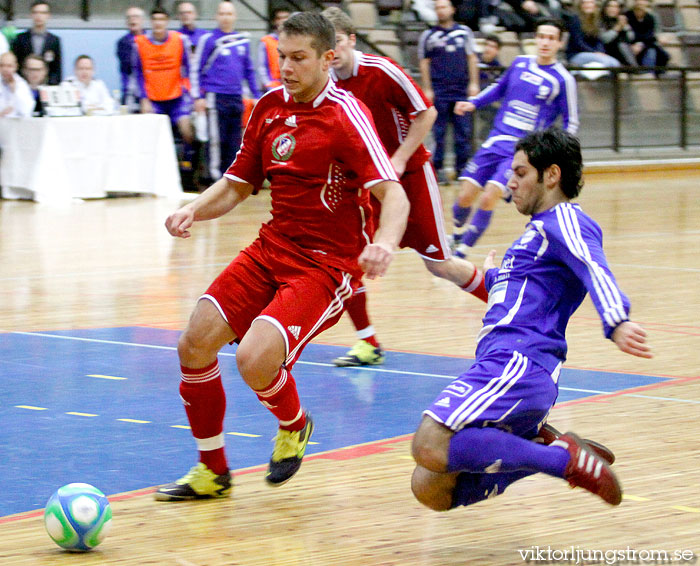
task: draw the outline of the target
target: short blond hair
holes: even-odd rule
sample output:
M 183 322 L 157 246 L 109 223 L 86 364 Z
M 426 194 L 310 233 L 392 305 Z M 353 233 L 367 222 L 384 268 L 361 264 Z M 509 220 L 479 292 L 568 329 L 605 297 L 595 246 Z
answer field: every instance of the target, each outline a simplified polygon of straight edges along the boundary
M 344 33 L 349 36 L 352 35 L 356 35 L 356 29 L 349 15 L 337 7 L 329 7 L 322 12 L 322 15 L 328 19 L 333 25 L 336 31 Z

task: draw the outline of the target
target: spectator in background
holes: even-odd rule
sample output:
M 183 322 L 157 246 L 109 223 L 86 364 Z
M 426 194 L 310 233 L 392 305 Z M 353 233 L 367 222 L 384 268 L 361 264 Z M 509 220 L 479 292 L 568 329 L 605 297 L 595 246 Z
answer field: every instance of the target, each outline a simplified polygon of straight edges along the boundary
M 483 49 L 479 56 L 479 68 L 480 90 L 482 91 L 492 83 L 496 81 L 503 71 L 502 65 L 498 58 L 502 43 L 499 37 L 495 34 L 485 35 Z M 488 134 L 491 129 L 500 104 L 494 103 L 483 107 L 478 111 L 477 115 L 479 123 L 478 132 L 478 143 L 480 144 L 487 139 Z
M 31 54 L 25 58 L 22 70 L 22 73 L 29 86 L 34 99 L 35 103 L 32 115 L 39 117 L 44 115 L 44 109 L 40 94 L 40 87 L 47 84 L 48 68 L 44 60 L 38 55 Z
M 144 27 L 144 12 L 140 7 L 132 6 L 127 9 L 125 14 L 127 27 L 129 31 L 117 41 L 117 45 L 116 54 L 119 61 L 121 84 L 121 104 L 127 106 L 130 112 L 138 112 L 138 95 L 136 82 L 133 73 L 133 60 L 134 38 L 142 34 Z
M 10 47 L 18 33 L 17 28 L 10 23 L 4 21 L 0 26 L 0 33 L 6 41 L 8 48 L 4 51 L 10 50 Z M 0 42 L 2 42 L 1 38 Z
M 192 145 L 194 138 L 194 133 L 190 115 L 192 108 L 192 102 L 189 95 L 190 43 L 187 37 L 175 31 L 168 31 L 169 13 L 161 8 L 154 8 L 151 12 L 151 32 L 140 35 L 135 37 L 134 73 L 137 80 L 142 112 L 164 114 L 169 116 L 172 124 L 177 127 L 184 142 L 184 160 L 186 164 L 182 164 L 183 169 L 191 168 L 193 154 Z
M 569 37 L 566 49 L 566 56 L 569 63 L 573 66 L 591 66 L 596 65 L 602 67 L 619 67 L 621 63 L 613 57 L 605 53 L 605 47 L 600 38 L 600 15 L 595 0 L 580 0 L 574 12 L 564 11 L 563 18 L 569 33 Z
M 105 84 L 102 80 L 94 78 L 95 67 L 93 59 L 87 55 L 81 55 L 76 58 L 74 66 L 74 76 L 70 77 L 66 80 L 80 92 L 80 102 L 83 113 L 87 114 L 104 115 L 110 115 L 114 113 L 115 108 L 115 104 Z
M 484 20 L 489 14 L 489 0 L 452 0 L 455 10 L 455 19 L 456 21 L 469 27 L 473 30 L 480 30 L 480 21 Z
M 3 33 L 0 33 L 0 55 L 9 51 L 10 50 L 9 45 L 9 43 Z
M 186 36 L 190 41 L 192 51 L 194 51 L 200 39 L 207 31 L 196 26 L 196 22 L 198 15 L 197 11 L 193 3 L 189 2 L 180 2 L 177 7 L 178 17 L 182 25 L 178 32 Z
M 550 18 L 561 19 L 562 13 L 562 7 L 559 0 L 503 0 L 504 4 L 508 5 L 513 10 L 509 12 L 499 9 L 498 11 L 503 23 L 508 30 L 520 33 L 525 32 L 531 32 L 535 31 L 538 21 L 543 19 Z
M 261 38 L 258 50 L 258 74 L 260 83 L 264 92 L 281 85 L 277 46 L 279 35 L 282 25 L 290 16 L 290 11 L 285 8 L 278 8 L 272 12 L 272 19 L 273 31 L 269 34 Z
M 605 48 L 605 52 L 627 66 L 638 66 L 632 51 L 630 44 L 634 37 L 634 33 L 628 23 L 626 16 L 620 13 L 620 3 L 616 0 L 605 0 L 602 6 L 601 13 L 601 31 L 600 36 Z
M 50 85 L 58 85 L 61 81 L 61 42 L 57 36 L 47 31 L 47 26 L 51 13 L 51 8 L 48 2 L 41 0 L 35 0 L 31 6 L 31 16 L 33 24 L 31 29 L 17 35 L 12 45 L 12 50 L 18 58 L 18 65 L 22 66 L 25 58 L 32 53 L 42 56 L 49 69 L 48 81 Z
M 7 52 L 0 55 L 0 117 L 31 117 L 34 106 L 34 99 L 31 93 L 29 86 L 25 80 L 17 74 L 18 65 L 16 56 L 11 52 Z
M 197 113 L 207 113 L 209 140 L 208 149 L 209 173 L 211 179 L 219 179 L 231 164 L 239 148 L 242 136 L 243 90 L 243 80 L 245 79 L 254 98 L 260 97 L 256 82 L 255 69 L 251 58 L 248 34 L 234 31 L 236 20 L 236 11 L 233 3 L 229 1 L 221 1 L 218 7 L 216 17 L 218 28 L 202 36 L 194 56 L 192 78 L 192 93 L 195 99 L 194 108 Z
M 455 171 L 459 172 L 463 169 L 471 153 L 472 119 L 470 115 L 457 116 L 454 112 L 455 103 L 479 92 L 479 82 L 478 61 L 474 40 L 474 35 L 471 29 L 454 21 L 455 8 L 449 0 L 436 0 L 434 4 L 438 19 L 438 25 L 426 30 L 421 36 L 418 46 L 422 86 L 425 94 L 434 105 L 438 113 L 433 129 L 435 144 L 433 163 L 440 183 L 445 184 L 449 181 L 443 168 L 445 137 L 448 125 L 452 122 L 453 130 L 455 161 Z
M 411 0 L 411 9 L 418 15 L 419 19 L 427 23 L 432 26 L 437 24 L 437 16 L 433 0 Z
M 657 37 L 659 25 L 658 20 L 654 14 L 649 10 L 650 6 L 649 0 L 634 0 L 633 8 L 625 13 L 628 22 L 634 34 L 632 41 L 631 49 L 636 58 L 637 63 L 643 66 L 656 67 L 666 67 L 670 58 L 668 53 L 659 43 Z

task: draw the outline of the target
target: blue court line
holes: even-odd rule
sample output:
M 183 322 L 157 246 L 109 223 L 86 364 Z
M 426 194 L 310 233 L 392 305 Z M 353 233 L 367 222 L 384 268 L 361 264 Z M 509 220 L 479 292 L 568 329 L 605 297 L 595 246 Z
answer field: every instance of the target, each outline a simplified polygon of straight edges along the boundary
M 128 327 L 32 333 L 0 333 L 0 452 L 6 457 L 1 469 L 5 486 L 11 486 L 0 501 L 0 516 L 42 508 L 55 488 L 74 481 L 88 482 L 111 494 L 140 489 L 179 478 L 196 460 L 196 449 L 189 430 L 183 429 L 188 423 L 178 395 L 179 366 L 175 349 L 179 332 L 145 327 Z M 293 370 L 303 404 L 313 413 L 316 430 L 308 453 L 332 450 L 412 433 L 418 424 L 422 410 L 432 402 L 447 382 L 467 369 L 472 360 L 401 352 L 388 352 L 386 364 L 380 368 L 336 368 L 328 362 L 346 351 L 344 347 L 310 344 Z M 257 399 L 237 374 L 233 347 L 226 347 L 219 358 L 229 405 L 223 430 L 252 436 L 226 436 L 229 464 L 233 470 L 264 464 L 269 458 L 276 427 L 275 418 L 261 407 Z M 564 368 L 560 380 L 560 402 L 661 382 L 666 378 Z M 121 376 L 126 380 L 95 379 L 92 374 Z M 22 405 L 45 408 L 41 411 L 17 408 Z M 98 415 L 90 418 L 66 413 Z

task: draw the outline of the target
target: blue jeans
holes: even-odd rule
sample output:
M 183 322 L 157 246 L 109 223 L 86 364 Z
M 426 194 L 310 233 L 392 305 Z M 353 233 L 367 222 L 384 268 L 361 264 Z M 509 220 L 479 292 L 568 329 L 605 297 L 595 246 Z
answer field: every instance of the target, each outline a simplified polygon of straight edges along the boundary
M 584 66 L 593 63 L 598 63 L 603 67 L 620 67 L 621 63 L 613 57 L 607 54 L 599 52 L 582 52 L 576 54 L 569 59 L 569 63 L 573 66 Z

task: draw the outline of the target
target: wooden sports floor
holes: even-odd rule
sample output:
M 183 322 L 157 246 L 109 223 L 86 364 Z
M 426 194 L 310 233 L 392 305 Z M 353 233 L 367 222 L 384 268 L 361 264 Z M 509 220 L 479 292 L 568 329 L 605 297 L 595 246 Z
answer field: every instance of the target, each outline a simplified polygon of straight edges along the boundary
M 563 481 L 539 475 L 520 481 L 498 498 L 445 513 L 434 513 L 415 503 L 410 491 L 410 435 L 404 434 L 345 449 L 319 453 L 307 459 L 297 477 L 282 488 L 270 489 L 263 482 L 264 458 L 254 467 L 237 471 L 231 500 L 173 504 L 154 502 L 150 488 L 111 496 L 115 529 L 98 549 L 82 556 L 63 552 L 46 535 L 39 509 L 0 517 L 0 565 L 254 565 L 269 566 L 486 565 L 505 566 L 531 562 L 576 564 L 574 552 L 584 559 L 596 550 L 621 564 L 698 563 L 700 548 L 700 170 L 681 170 L 590 173 L 579 202 L 603 227 L 607 257 L 621 286 L 632 300 L 632 317 L 646 327 L 656 357 L 650 361 L 626 356 L 603 338 L 599 319 L 588 299 L 570 323 L 568 367 L 620 375 L 656 376 L 658 383 L 591 395 L 555 406 L 550 419 L 555 426 L 607 443 L 617 454 L 616 469 L 626 492 L 621 506 L 612 509 L 590 494 L 569 488 Z M 21 333 L 132 327 L 181 330 L 198 295 L 238 250 L 254 239 L 261 221 L 267 218 L 268 196 L 261 194 L 224 219 L 196 226 L 189 241 L 174 241 L 163 228 L 164 219 L 179 203 L 151 198 L 125 198 L 73 203 L 57 208 L 26 202 L 0 201 L 0 343 Z M 484 306 L 448 283 L 431 277 L 413 252 L 399 253 L 385 279 L 368 283 L 371 314 L 385 349 L 436 356 L 471 358 Z M 0 501 L 12 493 L 17 454 L 43 478 L 42 463 L 57 454 L 28 442 L 20 446 L 0 428 Z M 474 252 L 479 263 L 490 248 L 502 252 L 521 233 L 526 221 L 511 205 L 499 205 L 492 226 Z M 338 325 L 318 338 L 317 343 L 346 347 L 354 343 L 354 332 L 346 317 Z M 0 400 L 0 418 L 30 432 L 34 416 Z M 413 431 L 421 417 L 419 412 L 399 425 Z M 451 207 L 455 186 L 443 190 L 446 212 Z M 158 468 L 159 461 L 138 461 L 132 466 Z M 30 349 L 23 353 L 25 369 L 37 354 Z M 176 401 L 178 376 L 174 374 L 170 394 Z M 61 380 L 40 386 L 60 389 Z M 448 382 L 435 383 L 435 395 Z M 148 402 L 148 388 L 139 394 Z

